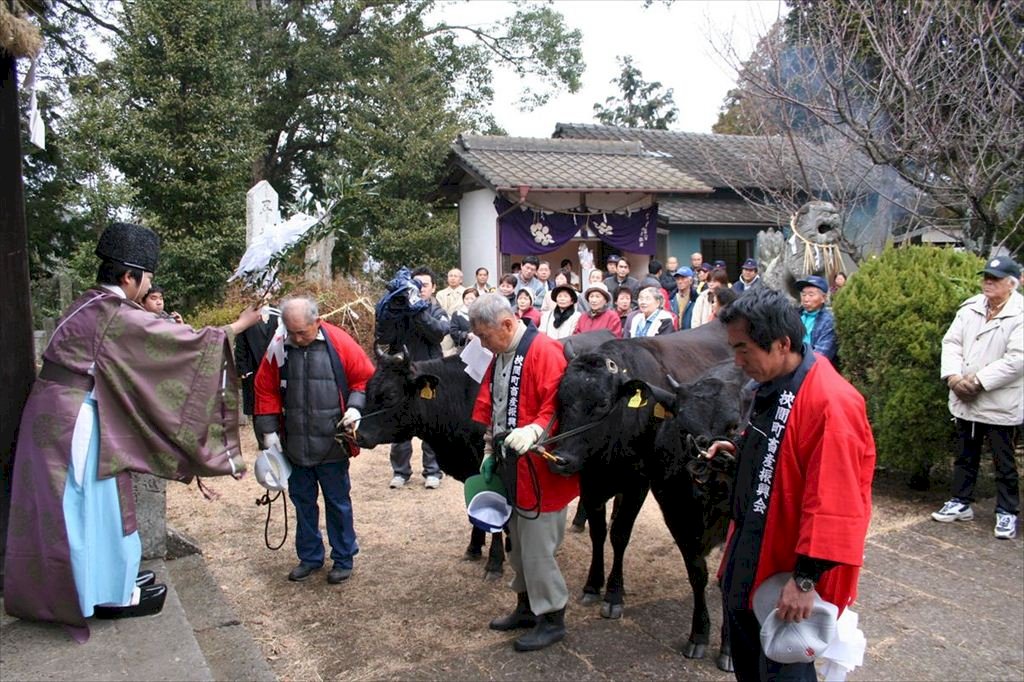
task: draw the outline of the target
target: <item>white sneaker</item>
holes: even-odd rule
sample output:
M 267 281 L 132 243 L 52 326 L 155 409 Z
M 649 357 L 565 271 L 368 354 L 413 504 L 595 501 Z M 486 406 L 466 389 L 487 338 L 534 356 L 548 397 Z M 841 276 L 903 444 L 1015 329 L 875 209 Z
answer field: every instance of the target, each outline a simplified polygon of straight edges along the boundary
M 406 479 L 400 475 L 396 475 L 390 480 L 389 487 L 393 489 L 401 488 L 407 483 L 407 479 Z
M 441 478 L 434 476 L 427 476 L 424 485 L 425 488 L 430 489 L 436 489 L 440 487 L 441 483 Z
M 1017 516 L 1015 515 L 999 511 L 996 511 L 996 522 L 994 530 L 994 536 L 999 539 L 1012 539 L 1016 537 L 1017 521 Z
M 969 504 L 963 503 L 955 499 L 951 499 L 945 503 L 941 509 L 931 515 L 934 520 L 939 522 L 966 521 L 973 519 L 974 514 L 972 509 Z

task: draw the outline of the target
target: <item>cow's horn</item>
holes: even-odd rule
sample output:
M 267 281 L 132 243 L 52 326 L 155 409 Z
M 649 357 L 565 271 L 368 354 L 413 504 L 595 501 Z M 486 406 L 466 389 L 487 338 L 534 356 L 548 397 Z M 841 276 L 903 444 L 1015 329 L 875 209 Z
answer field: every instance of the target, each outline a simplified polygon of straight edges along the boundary
M 678 390 L 680 387 L 679 383 L 670 372 L 666 377 L 669 384 L 674 390 Z
M 381 344 L 374 344 L 374 349 L 376 357 L 379 359 L 385 356 L 386 352 Z
M 609 372 L 613 373 L 618 373 L 618 368 L 615 362 L 611 358 L 606 358 L 606 366 Z

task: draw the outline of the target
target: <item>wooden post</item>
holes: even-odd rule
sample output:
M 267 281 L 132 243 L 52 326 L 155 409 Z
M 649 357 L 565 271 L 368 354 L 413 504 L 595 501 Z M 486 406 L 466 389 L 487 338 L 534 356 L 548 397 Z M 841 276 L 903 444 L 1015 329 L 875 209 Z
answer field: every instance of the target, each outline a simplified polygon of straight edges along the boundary
M 0 574 L 5 556 L 13 463 L 13 450 L 21 414 L 35 376 L 26 225 L 22 172 L 21 130 L 18 105 L 16 58 L 0 48 L 0 291 L 4 292 L 0 299 L 0 347 L 0 387 L 0 457 Z

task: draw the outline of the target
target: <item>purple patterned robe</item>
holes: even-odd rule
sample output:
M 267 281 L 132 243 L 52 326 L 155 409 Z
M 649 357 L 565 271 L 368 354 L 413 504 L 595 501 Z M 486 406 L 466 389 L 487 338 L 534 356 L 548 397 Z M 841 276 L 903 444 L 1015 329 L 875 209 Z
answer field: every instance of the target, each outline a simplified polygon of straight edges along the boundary
M 76 419 L 87 392 L 80 381 L 92 371 L 100 424 L 99 479 L 117 478 L 124 536 L 137 530 L 130 472 L 146 473 L 188 483 L 195 475 L 216 476 L 244 470 L 238 434 L 238 385 L 227 330 L 216 328 L 195 329 L 162 319 L 104 289 L 89 289 L 64 312 L 43 359 L 78 376 L 56 380 L 36 379 L 22 416 L 14 463 L 4 585 L 5 610 L 14 617 L 66 624 L 80 642 L 89 636 L 74 582 L 62 504 Z

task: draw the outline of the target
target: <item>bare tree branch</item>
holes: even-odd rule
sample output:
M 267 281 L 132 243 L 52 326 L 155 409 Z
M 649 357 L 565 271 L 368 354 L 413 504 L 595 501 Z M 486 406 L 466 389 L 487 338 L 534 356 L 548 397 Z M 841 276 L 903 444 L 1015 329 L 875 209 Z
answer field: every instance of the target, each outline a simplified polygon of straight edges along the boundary
M 63 7 L 72 12 L 87 19 L 98 27 L 105 29 L 123 38 L 127 35 L 120 26 L 103 19 L 89 6 L 69 0 L 52 0 L 53 4 L 57 6 Z
M 959 3 L 934 0 L 911 3 L 879 3 L 866 0 L 798 0 L 788 23 L 774 26 L 757 47 L 760 55 L 741 61 L 729 45 L 714 47 L 737 71 L 740 86 L 731 96 L 732 106 L 741 109 L 736 119 L 751 129 L 783 134 L 796 158 L 790 160 L 789 172 L 799 176 L 804 193 L 821 193 L 825 178 L 804 167 L 821 165 L 813 150 L 804 161 L 795 139 L 818 142 L 843 140 L 879 166 L 889 166 L 901 181 L 927 195 L 928 220 L 935 227 L 959 226 L 966 244 L 983 254 L 1016 230 L 1024 194 L 1024 73 L 1021 67 L 1022 31 L 1012 3 Z

